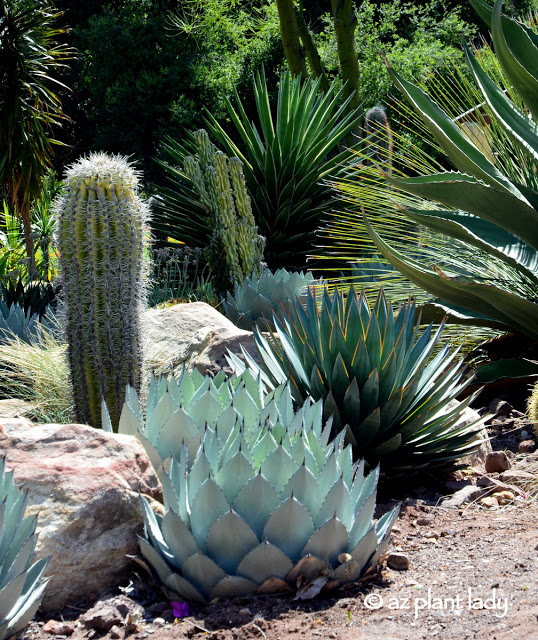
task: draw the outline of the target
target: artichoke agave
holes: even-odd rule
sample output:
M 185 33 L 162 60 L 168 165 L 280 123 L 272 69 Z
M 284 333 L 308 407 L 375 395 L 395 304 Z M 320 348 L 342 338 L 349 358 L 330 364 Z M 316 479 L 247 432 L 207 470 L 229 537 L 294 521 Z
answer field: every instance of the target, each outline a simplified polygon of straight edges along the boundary
M 306 309 L 296 302 L 291 316 L 282 323 L 275 317 L 278 339 L 270 341 L 255 329 L 257 347 L 263 362 L 261 369 L 244 350 L 248 366 L 270 388 L 290 378 L 295 403 L 301 404 L 308 395 L 317 400 L 323 398 L 325 417 L 334 416 L 334 434 L 343 428 L 357 458 L 365 457 L 370 464 L 381 462 L 385 475 L 415 472 L 424 468 L 452 466 L 457 459 L 479 446 L 479 422 L 455 428 L 461 413 L 476 396 L 477 392 L 461 402 L 448 404 L 463 392 L 470 380 L 464 380 L 464 369 L 446 345 L 433 356 L 442 332 L 442 326 L 432 335 L 431 323 L 419 336 L 420 319 L 416 322 L 414 301 L 403 305 L 395 317 L 381 290 L 371 310 L 363 292 L 359 297 L 351 286 L 346 300 L 337 290 L 332 297 L 325 290 L 319 312 L 314 293 L 308 292 Z M 244 362 L 229 353 L 229 361 L 238 373 L 245 369 Z
M 43 592 L 48 581 L 43 575 L 50 559 L 42 559 L 32 564 L 36 539 L 35 531 L 37 520 L 36 516 L 24 517 L 26 497 L 14 484 L 12 472 L 5 472 L 5 460 L 0 458 L 0 521 L 2 525 L 0 533 L 0 640 L 10 637 L 22 631 L 35 614 L 39 606 Z
M 251 441 L 265 427 L 275 428 L 278 423 L 282 429 L 294 431 L 299 420 L 308 431 L 321 429 L 322 413 L 321 402 L 311 408 L 307 402 L 299 413 L 294 414 L 292 396 L 288 385 L 281 385 L 271 391 L 266 391 L 264 384 L 249 371 L 237 376 L 227 378 L 222 371 L 215 378 L 205 377 L 195 369 L 191 372 L 184 368 L 177 380 L 152 377 L 148 392 L 145 421 L 138 397 L 133 388 L 128 388 L 119 424 L 119 433 L 137 436 L 145 448 L 152 464 L 158 474 L 162 478 L 164 462 L 172 455 L 178 460 L 184 443 L 187 449 L 188 459 L 192 464 L 203 438 L 206 427 L 217 430 L 219 437 L 228 438 L 228 429 L 239 422 L 243 427 L 243 436 Z M 104 406 L 104 424 L 106 430 L 111 431 L 111 425 Z
M 320 419 L 313 428 L 305 428 L 303 411 L 295 416 L 294 429 L 286 428 L 279 422 L 254 434 L 242 423 L 221 417 L 214 429 L 207 426 L 193 462 L 185 445 L 181 446 L 180 457 L 171 457 L 170 472 L 163 475 L 163 489 L 166 511 L 165 516 L 155 515 L 143 497 L 146 539 L 140 539 L 141 553 L 153 568 L 168 591 L 188 600 L 206 602 L 216 597 L 277 592 L 302 586 L 299 597 L 311 597 L 323 587 L 329 588 L 355 581 L 370 567 L 376 564 L 386 547 L 398 509 L 393 509 L 373 525 L 378 469 L 364 476 L 364 463 L 353 464 L 350 447 L 343 447 L 341 438 L 329 443 L 329 428 L 322 429 Z
M 429 268 L 420 261 L 412 259 L 385 242 L 367 221 L 368 231 L 380 251 L 405 276 L 438 298 L 440 304 L 452 310 L 463 319 L 496 327 L 515 329 L 537 341 L 538 334 L 538 192 L 535 167 L 538 157 L 538 139 L 536 127 L 538 112 L 538 83 L 536 71 L 538 63 L 538 36 L 529 28 L 501 14 L 502 2 L 497 0 L 493 8 L 483 0 L 471 0 L 471 4 L 490 25 L 496 55 L 506 78 L 506 92 L 493 81 L 466 46 L 467 59 L 475 80 L 483 96 L 485 108 L 498 134 L 504 136 L 504 144 L 498 158 L 489 154 L 460 128 L 445 112 L 420 89 L 389 68 L 390 75 L 458 171 L 398 179 L 387 177 L 388 182 L 398 190 L 423 199 L 421 208 L 405 207 L 405 214 L 415 222 L 457 241 L 454 246 L 466 248 L 468 254 L 481 252 L 480 269 L 467 269 L 466 263 L 451 274 L 436 266 Z M 438 204 L 432 208 L 431 200 Z M 516 106 L 518 100 L 524 107 Z
M 242 284 L 235 283 L 233 296 L 229 291 L 224 306 L 225 315 L 237 326 L 242 329 L 251 331 L 255 325 L 263 330 L 275 328 L 271 320 L 273 313 L 282 320 L 282 309 L 289 313 L 292 307 L 293 301 L 296 297 L 302 301 L 306 299 L 305 294 L 306 289 L 315 282 L 313 276 L 310 272 L 289 272 L 283 268 L 273 272 L 265 268 L 258 278 L 255 273 L 246 278 Z

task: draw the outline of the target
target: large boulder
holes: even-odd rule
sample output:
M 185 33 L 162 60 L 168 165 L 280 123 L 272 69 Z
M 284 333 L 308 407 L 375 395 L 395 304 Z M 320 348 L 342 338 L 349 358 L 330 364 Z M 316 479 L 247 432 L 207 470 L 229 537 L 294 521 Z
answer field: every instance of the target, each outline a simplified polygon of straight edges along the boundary
M 145 365 L 148 370 L 167 375 L 177 371 L 184 366 L 189 368 L 197 367 L 202 374 L 216 374 L 220 369 L 228 367 L 225 355 L 228 349 L 234 353 L 241 354 L 241 345 L 258 363 L 259 361 L 252 332 L 240 329 L 210 305 L 201 302 L 179 304 L 163 309 L 149 309 L 144 311 L 142 319 L 142 332 L 144 343 Z
M 52 577 L 45 591 L 41 610 L 52 611 L 93 594 L 98 595 L 118 585 L 130 575 L 134 564 L 128 556 L 138 554 L 137 534 L 142 533 L 143 521 L 140 506 L 139 493 L 155 498 L 159 496 L 160 486 L 142 446 L 134 437 L 107 433 L 79 424 L 33 426 L 26 419 L 0 419 L 0 456 L 6 456 L 6 469 L 13 469 L 15 481 L 28 491 L 27 514 L 38 514 L 37 558 L 52 556 L 48 572 Z

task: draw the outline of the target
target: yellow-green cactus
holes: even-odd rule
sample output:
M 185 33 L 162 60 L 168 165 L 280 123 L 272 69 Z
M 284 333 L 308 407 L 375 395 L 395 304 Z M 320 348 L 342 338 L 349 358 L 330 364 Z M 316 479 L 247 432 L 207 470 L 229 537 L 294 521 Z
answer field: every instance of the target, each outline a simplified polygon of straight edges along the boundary
M 66 175 L 66 191 L 57 202 L 58 224 L 57 240 L 60 253 L 60 270 L 63 286 L 66 333 L 77 420 L 96 427 L 101 427 L 101 406 L 103 398 L 108 406 L 113 427 L 117 428 L 127 384 L 139 389 L 141 373 L 140 313 L 144 297 L 144 277 L 147 264 L 144 255 L 149 207 L 137 196 L 138 178 L 136 172 L 124 158 L 95 153 L 71 166 Z
M 235 282 L 241 282 L 253 272 L 260 273 L 263 256 L 264 239 L 258 235 L 244 178 L 242 164 L 238 158 L 228 158 L 221 152 L 216 150 L 210 141 L 207 132 L 203 128 L 194 134 L 197 147 L 197 157 L 187 156 L 184 162 L 184 171 L 191 181 L 203 206 L 208 210 L 213 234 L 205 255 L 215 275 L 216 282 L 219 289 L 226 290 Z

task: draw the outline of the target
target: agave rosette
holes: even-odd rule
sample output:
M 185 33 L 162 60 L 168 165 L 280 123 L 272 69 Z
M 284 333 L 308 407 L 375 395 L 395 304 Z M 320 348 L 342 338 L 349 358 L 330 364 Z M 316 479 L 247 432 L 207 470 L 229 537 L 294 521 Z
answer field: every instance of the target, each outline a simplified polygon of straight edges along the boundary
M 37 516 L 24 516 L 27 498 L 14 484 L 12 472 L 5 472 L 5 460 L 0 458 L 0 631 L 0 639 L 8 638 L 22 631 L 34 616 L 39 606 L 48 579 L 43 577 L 50 559 L 42 559 L 33 563 L 36 538 L 35 532 L 37 521 Z
M 137 436 L 145 448 L 155 470 L 161 477 L 164 462 L 171 456 L 180 457 L 182 445 L 186 445 L 189 461 L 193 461 L 201 444 L 206 427 L 216 429 L 220 436 L 236 424 L 241 424 L 246 438 L 254 437 L 262 428 L 280 423 L 284 429 L 295 431 L 297 422 L 303 420 L 306 429 L 321 428 L 321 407 L 311 410 L 308 402 L 298 415 L 294 415 L 292 398 L 288 385 L 281 385 L 268 392 L 260 378 L 248 371 L 238 376 L 226 377 L 222 371 L 214 378 L 203 376 L 196 368 L 190 372 L 184 368 L 177 379 L 152 376 L 148 392 L 145 419 L 136 390 L 128 387 L 119 425 L 119 433 Z M 105 430 L 112 431 L 106 410 L 103 405 L 103 422 Z
M 308 396 L 324 401 L 325 417 L 334 416 L 333 434 L 345 428 L 347 441 L 353 445 L 356 458 L 365 457 L 372 465 L 381 461 L 384 474 L 391 475 L 415 472 L 427 466 L 440 467 L 451 465 L 459 458 L 479 446 L 481 421 L 457 427 L 462 412 L 476 396 L 477 392 L 460 402 L 453 402 L 465 390 L 471 379 L 464 376 L 465 369 L 446 344 L 436 352 L 443 326 L 434 331 L 431 324 L 421 332 L 413 300 L 402 306 L 395 317 L 381 290 L 371 310 L 365 294 L 357 295 L 351 286 L 346 299 L 338 290 L 331 296 L 325 291 L 318 311 L 315 293 L 309 291 L 305 308 L 296 302 L 292 314 L 281 322 L 274 317 L 277 333 L 271 341 L 255 330 L 255 339 L 263 364 L 262 368 L 244 351 L 248 368 L 270 388 L 290 378 L 292 394 L 298 405 Z M 238 373 L 245 369 L 245 363 L 229 353 L 229 361 Z
M 374 524 L 373 517 L 378 476 L 378 468 L 365 476 L 363 462 L 353 464 L 350 446 L 344 447 L 342 438 L 329 442 L 329 428 L 321 428 L 321 407 L 317 404 L 319 419 L 313 428 L 306 429 L 296 420 L 297 430 L 285 429 L 280 423 L 264 428 L 254 437 L 245 437 L 244 427 L 237 422 L 225 429 L 207 427 L 194 461 L 190 464 L 186 445 L 182 447 L 179 459 L 172 456 L 169 473 L 163 473 L 163 493 L 166 511 L 164 516 L 154 513 L 143 498 L 146 539 L 140 539 L 141 552 L 170 593 L 192 601 L 206 602 L 218 597 L 235 597 L 249 594 L 278 592 L 297 588 L 299 576 L 302 590 L 299 596 L 310 597 L 324 587 L 329 588 L 355 581 L 370 567 L 376 564 L 386 547 L 398 510 L 394 509 Z
M 264 269 L 258 278 L 255 273 L 246 278 L 241 284 L 236 282 L 234 286 L 234 293 L 228 292 L 224 305 L 225 314 L 237 327 L 251 331 L 255 325 L 262 330 L 275 329 L 272 319 L 273 313 L 282 319 L 282 309 L 287 312 L 291 310 L 295 297 L 305 301 L 305 293 L 308 287 L 314 284 L 313 274 L 309 272 L 290 272 L 282 268 L 273 273 L 268 269 Z

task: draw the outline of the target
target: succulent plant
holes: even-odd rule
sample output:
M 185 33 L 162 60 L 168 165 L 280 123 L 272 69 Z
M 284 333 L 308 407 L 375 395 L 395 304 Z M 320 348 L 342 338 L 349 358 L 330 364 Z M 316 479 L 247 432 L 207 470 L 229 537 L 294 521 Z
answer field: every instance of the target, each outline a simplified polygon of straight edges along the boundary
M 5 471 L 5 460 L 0 457 L 0 520 L 2 524 L 0 532 L 0 640 L 14 636 L 23 630 L 36 613 L 48 580 L 43 576 L 50 559 L 41 559 L 32 564 L 36 539 L 35 531 L 37 522 L 37 516 L 24 516 L 27 498 L 14 484 L 13 473 Z
M 274 317 L 278 337 L 271 342 L 255 329 L 256 344 L 263 363 L 262 368 L 244 351 L 247 365 L 270 389 L 290 378 L 295 403 L 301 404 L 308 395 L 317 400 L 323 398 L 325 417 L 334 416 L 333 433 L 345 428 L 347 441 L 352 444 L 356 458 L 365 457 L 370 464 L 381 462 L 384 474 L 413 473 L 425 468 L 452 466 L 457 459 L 479 446 L 478 432 L 482 422 L 454 428 L 461 414 L 478 392 L 453 406 L 448 404 L 463 392 L 471 379 L 464 379 L 464 369 L 446 345 L 433 355 L 441 337 L 442 325 L 432 336 L 432 324 L 419 334 L 420 319 L 416 321 L 414 301 L 404 304 L 395 317 L 381 290 L 372 309 L 363 293 L 359 297 L 351 286 L 346 300 L 338 290 L 331 296 L 325 291 L 318 311 L 315 292 L 308 292 L 306 309 L 296 302 L 292 315 L 282 322 Z M 245 370 L 245 364 L 231 353 L 228 358 L 237 373 Z
M 282 428 L 294 431 L 296 422 L 302 420 L 304 429 L 321 429 L 322 412 L 321 403 L 309 408 L 309 403 L 296 415 L 293 411 L 293 403 L 289 386 L 281 385 L 272 391 L 267 391 L 259 379 L 248 370 L 239 376 L 226 377 L 222 371 L 215 378 L 205 377 L 195 368 L 190 372 L 184 368 L 177 379 L 152 376 L 148 390 L 145 417 L 137 394 L 132 388 L 128 388 L 119 424 L 119 433 L 137 436 L 145 447 L 151 462 L 158 475 L 162 477 L 163 465 L 170 455 L 179 458 L 183 444 L 187 446 L 188 460 L 193 461 L 202 440 L 206 426 L 216 430 L 220 437 L 225 439 L 228 435 L 227 430 L 237 423 L 242 423 L 245 438 L 250 439 L 257 436 L 262 429 L 280 424 Z M 106 430 L 112 430 L 105 406 L 103 406 L 103 425 Z
M 196 157 L 187 155 L 184 160 L 184 173 L 191 181 L 204 208 L 208 213 L 212 235 L 206 255 L 219 288 L 223 291 L 227 290 L 233 282 L 242 282 L 245 276 L 253 272 L 259 272 L 263 258 L 264 239 L 258 235 L 251 208 L 250 199 L 247 193 L 241 160 L 233 156 L 228 160 L 222 152 L 216 150 L 205 130 L 201 129 L 193 134 L 197 149 Z
M 168 591 L 188 600 L 206 602 L 216 597 L 294 590 L 305 580 L 298 597 L 311 597 L 323 587 L 329 588 L 355 581 L 381 557 L 388 542 L 392 525 L 397 516 L 397 508 L 384 515 L 377 523 L 373 523 L 378 469 L 364 476 L 364 463 L 353 464 L 350 447 L 342 447 L 342 439 L 328 443 L 329 429 L 321 429 L 321 420 L 312 430 L 304 427 L 304 412 L 295 415 L 292 430 L 279 423 L 261 429 L 255 434 L 241 422 L 227 420 L 223 415 L 214 428 L 207 426 L 193 462 L 186 445 L 182 445 L 179 458 L 171 457 L 170 472 L 163 475 L 163 493 L 166 511 L 164 516 L 154 514 L 146 500 L 142 497 L 146 539 L 140 539 L 141 553 L 153 568 Z
M 33 340 L 38 339 L 40 327 L 39 314 L 33 314 L 30 309 L 25 313 L 24 309 L 19 303 L 13 303 L 9 306 L 2 300 L 0 300 L 0 343 L 3 343 L 14 336 L 25 342 L 29 342 Z
M 251 331 L 255 325 L 262 330 L 275 329 L 272 319 L 273 313 L 281 319 L 283 309 L 289 312 L 296 297 L 301 301 L 305 300 L 305 293 L 307 288 L 314 283 L 313 275 L 309 272 L 289 272 L 283 268 L 273 273 L 268 269 L 264 269 L 258 278 L 256 273 L 246 277 L 243 283 L 234 282 L 234 293 L 228 292 L 224 305 L 225 315 L 237 326 L 242 329 Z
M 57 242 L 60 252 L 60 273 L 63 283 L 64 318 L 77 420 L 97 427 L 101 426 L 101 403 L 104 396 L 115 430 L 118 423 L 127 384 L 139 388 L 141 373 L 140 315 L 145 293 L 144 275 L 148 264 L 144 256 L 149 208 L 138 196 L 138 176 L 125 159 L 96 152 L 71 166 L 66 175 L 66 190 L 55 204 L 58 213 Z
M 441 248 L 426 261 L 409 255 L 406 246 L 413 245 L 406 233 L 402 244 L 395 237 L 388 242 L 366 221 L 367 228 L 379 251 L 405 276 L 434 296 L 437 303 L 453 312 L 455 317 L 468 322 L 521 332 L 534 340 L 538 340 L 538 186 L 535 169 L 538 156 L 536 68 L 538 57 L 538 38 L 532 29 L 502 14 L 502 1 L 496 0 L 494 7 L 484 0 L 470 0 L 472 5 L 491 28 L 494 49 L 503 75 L 503 86 L 499 86 L 486 72 L 468 47 L 464 47 L 470 69 L 481 95 L 481 104 L 472 110 L 478 120 L 478 130 L 482 129 L 482 140 L 447 113 L 420 88 L 403 78 L 388 65 L 389 75 L 457 170 L 417 175 L 417 163 L 409 165 L 410 177 L 394 178 L 387 176 L 387 182 L 395 188 L 391 196 L 412 222 L 433 231 L 424 244 L 433 245 L 435 236 L 452 240 L 452 248 L 444 249 L 452 259 L 448 264 Z M 490 137 L 495 143 L 492 153 L 489 143 Z M 412 206 L 404 201 L 413 195 Z

